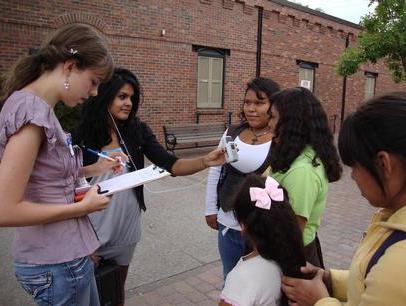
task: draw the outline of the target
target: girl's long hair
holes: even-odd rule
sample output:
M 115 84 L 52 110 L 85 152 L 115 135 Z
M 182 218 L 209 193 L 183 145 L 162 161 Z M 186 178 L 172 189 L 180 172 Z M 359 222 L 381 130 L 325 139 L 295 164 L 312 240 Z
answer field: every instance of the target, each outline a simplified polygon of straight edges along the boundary
M 275 261 L 280 267 L 284 275 L 299 278 L 305 278 L 299 268 L 306 265 L 302 233 L 300 229 L 294 212 L 289 203 L 287 192 L 280 186 L 284 192 L 284 200 L 281 202 L 272 201 L 272 205 L 269 210 L 256 207 L 255 202 L 251 201 L 249 191 L 250 187 L 255 187 L 264 188 L 265 184 L 265 178 L 254 174 L 248 174 L 241 183 L 240 187 L 235 196 L 234 213 L 237 220 L 244 227 L 244 232 L 248 237 L 249 241 L 256 247 L 260 256 L 266 259 Z M 283 304 L 287 305 L 287 297 L 283 295 Z
M 77 69 L 95 68 L 99 69 L 103 72 L 105 81 L 110 78 L 113 68 L 113 59 L 109 52 L 106 41 L 94 29 L 87 25 L 81 24 L 70 24 L 62 27 L 57 30 L 44 42 L 39 50 L 34 54 L 25 56 L 17 61 L 11 70 L 3 84 L 0 99 L 1 104 L 15 91 L 21 89 L 41 76 L 46 71 L 51 71 L 59 64 L 71 59 L 75 60 Z
M 305 88 L 299 87 L 282 90 L 271 97 L 271 104 L 276 108 L 279 113 L 279 120 L 276 126 L 275 135 L 272 145 L 271 166 L 273 172 L 286 172 L 290 167 L 293 162 L 302 152 L 307 145 L 311 146 L 316 153 L 313 163 L 314 167 L 318 165 L 317 158 L 323 163 L 329 182 L 337 181 L 341 176 L 342 170 L 337 151 L 334 145 L 333 135 L 329 128 L 326 114 L 320 102 L 311 91 Z

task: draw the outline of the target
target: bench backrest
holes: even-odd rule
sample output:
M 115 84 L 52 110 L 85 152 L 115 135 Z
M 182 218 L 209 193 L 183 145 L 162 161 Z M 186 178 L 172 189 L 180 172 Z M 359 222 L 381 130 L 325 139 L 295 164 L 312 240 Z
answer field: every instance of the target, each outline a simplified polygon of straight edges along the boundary
M 178 136 L 185 135 L 222 135 L 226 129 L 226 123 L 211 123 L 209 124 L 199 124 L 177 125 L 165 125 L 164 130 L 165 134 L 170 134 Z

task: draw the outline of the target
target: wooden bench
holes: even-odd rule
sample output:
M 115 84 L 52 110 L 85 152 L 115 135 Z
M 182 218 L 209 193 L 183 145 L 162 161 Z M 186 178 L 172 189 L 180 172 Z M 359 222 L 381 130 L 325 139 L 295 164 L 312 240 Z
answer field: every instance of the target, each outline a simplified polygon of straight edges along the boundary
M 226 123 L 206 123 L 204 124 L 173 125 L 164 125 L 163 127 L 164 135 L 165 139 L 166 149 L 174 154 L 174 150 L 179 149 L 183 149 L 199 147 L 204 147 L 217 145 L 221 137 L 226 129 Z

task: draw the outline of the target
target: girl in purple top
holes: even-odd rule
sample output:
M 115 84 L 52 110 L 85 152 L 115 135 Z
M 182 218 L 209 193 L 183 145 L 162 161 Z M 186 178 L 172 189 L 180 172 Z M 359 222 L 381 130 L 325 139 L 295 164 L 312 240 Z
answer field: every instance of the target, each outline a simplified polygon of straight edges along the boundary
M 83 102 L 90 96 L 96 96 L 99 83 L 109 78 L 112 72 L 113 62 L 105 42 L 91 27 L 80 24 L 70 24 L 56 31 L 43 45 L 37 54 L 28 56 L 17 62 L 4 87 L 4 95 L 0 100 L 4 103 L 0 115 L 0 199 L 0 226 L 8 226 L 17 227 L 13 247 L 14 265 L 17 279 L 23 288 L 32 295 L 37 305 L 99 305 L 93 273 L 93 266 L 88 256 L 98 248 L 99 244 L 86 214 L 104 209 L 109 202 L 109 198 L 98 194 L 96 188 L 92 188 L 80 202 L 74 203 L 74 183 L 80 177 L 98 175 L 108 170 L 119 166 L 119 162 L 102 159 L 87 167 L 82 167 L 81 151 L 71 145 L 70 136 L 63 131 L 53 111 L 55 105 L 59 100 L 71 107 Z

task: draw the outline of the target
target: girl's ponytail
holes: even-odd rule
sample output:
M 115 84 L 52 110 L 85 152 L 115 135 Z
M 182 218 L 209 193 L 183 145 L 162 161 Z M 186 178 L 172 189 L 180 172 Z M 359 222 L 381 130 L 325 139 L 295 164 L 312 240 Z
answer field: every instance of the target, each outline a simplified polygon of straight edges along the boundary
M 0 95 L 0 105 L 11 95 L 13 91 L 19 90 L 40 77 L 43 72 L 53 70 L 60 63 L 70 60 L 75 60 L 78 69 L 96 68 L 102 70 L 104 74 L 104 79 L 108 80 L 112 75 L 114 63 L 108 49 L 106 40 L 91 27 L 83 24 L 68 24 L 55 31 L 44 43 L 37 54 L 26 56 L 17 61 L 4 83 Z
M 0 99 L 1 104 L 10 96 L 13 91 L 19 90 L 39 77 L 43 71 L 42 68 L 42 57 L 37 54 L 33 55 L 26 56 L 22 58 L 16 62 L 4 83 L 1 90 Z

